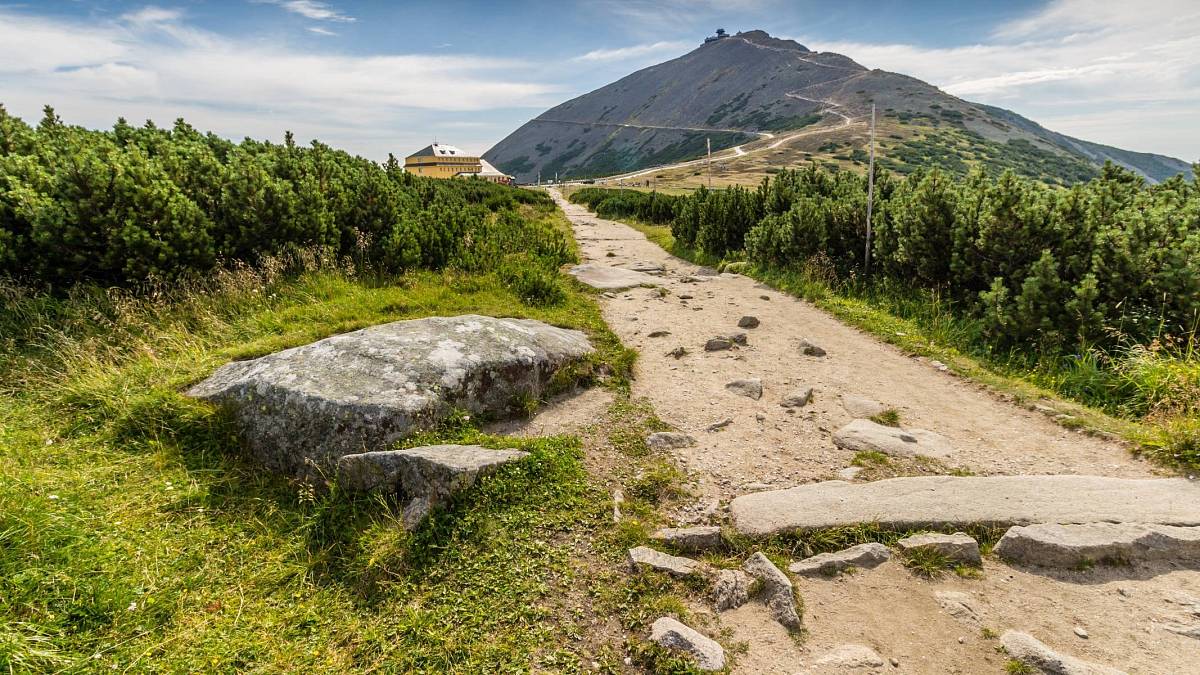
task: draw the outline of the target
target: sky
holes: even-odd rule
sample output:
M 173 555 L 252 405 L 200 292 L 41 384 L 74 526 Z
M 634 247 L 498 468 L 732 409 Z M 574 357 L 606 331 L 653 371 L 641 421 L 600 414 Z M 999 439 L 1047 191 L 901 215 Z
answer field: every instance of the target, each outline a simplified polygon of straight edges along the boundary
M 110 127 L 117 117 L 168 125 L 181 116 L 200 129 L 232 138 L 282 139 L 285 129 L 376 160 L 409 154 L 435 140 L 480 153 L 541 111 L 640 69 L 688 53 L 719 26 L 729 31 L 761 29 L 818 50 L 842 53 L 865 65 L 915 76 L 965 99 L 1009 108 L 1057 131 L 1126 149 L 1166 154 L 1190 161 L 1200 160 L 1200 0 L 1010 0 L 1006 2 L 860 0 L 492 0 L 384 1 L 346 0 L 41 0 L 25 3 L 0 0 L 0 101 L 9 112 L 35 124 L 47 103 L 67 122 L 97 128 Z

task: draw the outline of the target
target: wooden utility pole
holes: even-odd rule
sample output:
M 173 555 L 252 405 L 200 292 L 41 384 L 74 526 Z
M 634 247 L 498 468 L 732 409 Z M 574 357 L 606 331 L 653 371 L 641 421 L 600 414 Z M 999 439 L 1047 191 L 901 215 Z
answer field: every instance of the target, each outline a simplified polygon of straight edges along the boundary
M 873 199 L 874 185 L 875 141 L 875 117 L 876 111 L 875 104 L 872 102 L 872 109 L 870 127 L 869 152 L 868 191 L 865 257 L 864 276 L 868 276 L 870 272 L 871 255 Z
M 711 138 L 706 136 L 707 158 L 707 177 L 708 187 L 710 190 L 712 186 L 711 179 Z

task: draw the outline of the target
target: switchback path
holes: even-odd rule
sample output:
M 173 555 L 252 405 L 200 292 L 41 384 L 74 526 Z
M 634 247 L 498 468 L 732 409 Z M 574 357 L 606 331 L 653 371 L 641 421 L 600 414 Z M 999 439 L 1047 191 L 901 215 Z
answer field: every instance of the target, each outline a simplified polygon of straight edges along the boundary
M 627 225 L 597 217 L 551 191 L 572 223 L 584 260 L 600 266 L 661 266 L 660 289 L 641 287 L 604 294 L 601 303 L 606 321 L 626 344 L 640 351 L 632 393 L 651 401 L 659 418 L 697 439 L 697 446 L 669 451 L 686 472 L 699 502 L 717 499 L 722 505 L 742 494 L 837 478 L 856 455 L 833 444 L 832 434 L 854 418 L 843 397 L 869 398 L 899 411 L 903 427 L 925 429 L 946 436 L 954 450 L 943 462 L 977 475 L 1075 474 L 1138 478 L 1162 474 L 1117 444 L 1065 429 L 1042 414 L 1013 405 L 993 393 L 845 325 L 811 305 L 739 275 L 696 276 L 700 268 L 672 256 Z M 1003 673 L 1006 658 L 982 629 L 1027 631 L 1056 648 L 1086 659 L 1139 673 L 1187 672 L 1196 662 L 1200 642 L 1162 629 L 1179 614 L 1176 599 L 1200 596 L 1200 572 L 1167 564 L 1131 572 L 1117 568 L 1041 573 L 986 559 L 980 579 L 920 579 L 894 561 L 838 579 L 796 578 L 797 591 L 804 598 L 806 637 L 797 642 L 756 602 L 717 615 L 698 601 L 693 608 L 749 645 L 749 652 L 738 657 L 736 673 L 813 673 L 814 659 L 843 643 L 864 643 L 900 665 L 870 672 Z M 705 352 L 708 338 L 746 332 L 748 345 L 733 350 Z M 759 377 L 764 394 L 757 400 L 725 390 L 727 382 Z M 780 398 L 805 386 L 814 388 L 813 402 L 801 408 L 782 408 Z M 964 593 L 970 613 L 948 611 L 944 593 Z M 802 337 L 826 349 L 825 357 L 803 356 L 797 346 Z M 742 315 L 756 316 L 762 324 L 749 330 L 736 327 Z M 1090 634 L 1089 641 L 1075 636 L 1076 626 Z M 680 359 L 667 354 L 678 347 L 687 351 Z M 708 431 L 712 424 L 729 420 L 719 431 Z

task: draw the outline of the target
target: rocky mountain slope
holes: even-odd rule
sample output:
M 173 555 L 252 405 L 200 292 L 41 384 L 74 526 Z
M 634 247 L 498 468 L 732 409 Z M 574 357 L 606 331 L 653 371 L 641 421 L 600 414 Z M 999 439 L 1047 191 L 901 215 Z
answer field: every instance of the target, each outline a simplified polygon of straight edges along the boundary
M 715 151 L 741 145 L 776 147 L 792 130 L 830 128 L 831 134 L 850 120 L 863 120 L 875 102 L 882 127 L 894 141 L 881 148 L 885 166 L 903 172 L 933 163 L 960 172 L 975 164 L 1012 169 L 1056 183 L 1089 178 L 1108 159 L 1156 180 L 1191 171 L 1187 163 L 1174 158 L 1107 147 L 1052 132 L 1011 111 L 964 101 L 920 80 L 900 74 L 868 69 L 841 54 L 813 51 L 793 41 L 773 38 L 763 31 L 749 31 L 706 43 L 688 54 L 636 72 L 606 86 L 552 108 L 513 132 L 484 155 L 486 159 L 524 182 L 560 176 L 578 178 L 616 174 L 701 156 L 709 139 Z M 827 155 L 851 161 L 862 140 L 857 137 L 824 148 Z

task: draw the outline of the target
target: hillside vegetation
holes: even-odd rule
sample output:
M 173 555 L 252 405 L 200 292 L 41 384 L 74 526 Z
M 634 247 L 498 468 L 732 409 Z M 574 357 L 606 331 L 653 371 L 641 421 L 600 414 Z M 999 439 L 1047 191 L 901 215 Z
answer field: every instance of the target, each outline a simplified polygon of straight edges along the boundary
M 316 142 L 301 148 L 289 134 L 281 145 L 247 139 L 236 144 L 211 134 L 202 134 L 180 119 L 169 131 L 151 125 L 135 128 L 121 120 L 108 132 L 65 125 L 49 107 L 36 128 L 0 110 L 0 273 L 26 284 L 63 289 L 80 280 L 127 286 L 203 276 L 217 268 L 254 262 L 263 256 L 315 250 L 325 256 L 369 259 L 380 272 L 399 272 L 415 268 L 485 270 L 507 266 L 511 277 L 532 285 L 568 259 L 568 236 L 520 214 L 523 206 L 550 205 L 546 196 L 476 180 L 440 181 L 407 175 L 393 158 L 382 166 Z
M 831 292 L 864 299 L 897 315 L 916 319 L 957 347 L 1083 401 L 1127 417 L 1157 419 L 1176 433 L 1160 452 L 1165 460 L 1200 461 L 1195 417 L 1200 413 L 1200 355 L 1197 351 L 1197 329 L 1200 325 L 1200 181 L 1177 178 L 1152 187 L 1131 173 L 1109 165 L 1096 180 L 1061 190 L 1008 173 L 992 180 L 980 170 L 958 180 L 935 168 L 898 179 L 879 172 L 869 271 L 866 275 L 866 178 L 857 174 L 810 168 L 780 172 L 753 190 L 737 187 L 724 190 L 700 189 L 687 197 L 589 187 L 570 196 L 601 214 L 669 225 L 673 246 L 682 254 L 713 262 L 746 261 L 760 275 L 811 296 Z

